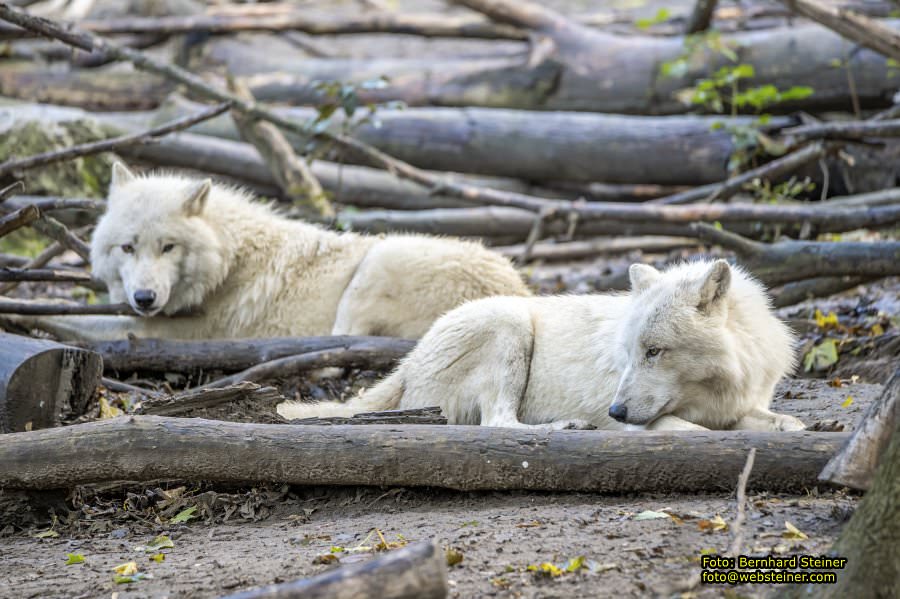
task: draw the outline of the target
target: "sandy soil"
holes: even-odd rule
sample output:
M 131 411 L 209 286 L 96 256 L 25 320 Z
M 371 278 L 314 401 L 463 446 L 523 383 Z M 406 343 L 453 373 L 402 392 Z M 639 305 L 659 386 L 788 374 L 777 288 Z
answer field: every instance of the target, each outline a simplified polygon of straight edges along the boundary
M 732 541 L 731 531 L 702 532 L 700 522 L 720 515 L 727 523 L 734 520 L 734 498 L 728 494 L 611 496 L 588 494 L 510 493 L 466 493 L 429 489 L 389 488 L 216 488 L 193 484 L 167 507 L 163 489 L 178 497 L 177 482 L 154 487 L 106 490 L 82 489 L 68 497 L 0 492 L 0 596 L 7 597 L 176 597 L 214 597 L 257 586 L 316 574 L 335 566 L 314 564 L 315 557 L 331 553 L 331 547 L 354 548 L 378 543 L 369 533 L 377 527 L 389 542 L 433 539 L 463 553 L 463 561 L 449 570 L 453 597 L 637 597 L 660 592 L 697 571 L 700 551 L 725 551 Z M 828 548 L 857 503 L 857 497 L 819 487 L 801 495 L 773 495 L 751 491 L 752 506 L 745 529 L 745 550 L 760 554 L 775 552 L 818 553 Z M 858 383 L 836 389 L 819 380 L 792 380 L 781 386 L 774 408 L 803 418 L 811 427 L 829 430 L 853 428 L 881 386 Z M 582 555 L 594 569 L 548 578 L 525 570 L 529 565 L 549 562 L 560 564 Z M 113 567 L 132 560 L 151 578 L 128 584 L 113 583 Z M 168 535 L 174 544 L 162 562 L 152 561 L 144 549 L 158 534 Z M 168 524 L 172 515 L 188 505 L 200 506 L 198 517 L 184 524 Z M 635 520 L 636 515 L 646 510 L 665 510 L 681 519 Z M 810 537 L 802 542 L 783 538 L 786 520 Z M 371 557 L 370 551 L 337 553 L 341 564 Z M 52 525 L 49 513 L 56 513 L 58 538 L 35 538 Z M 82 554 L 85 562 L 77 565 L 65 565 L 68 553 Z M 698 596 L 720 596 L 722 588 L 699 588 Z M 741 588 L 742 596 L 760 596 L 766 588 Z M 841 407 L 849 394 L 855 399 L 848 407 Z

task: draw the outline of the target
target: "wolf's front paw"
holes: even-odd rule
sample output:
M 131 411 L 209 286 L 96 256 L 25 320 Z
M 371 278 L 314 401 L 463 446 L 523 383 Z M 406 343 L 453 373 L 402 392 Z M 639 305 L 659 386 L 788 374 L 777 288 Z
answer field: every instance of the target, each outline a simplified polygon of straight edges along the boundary
M 554 423 L 554 428 L 557 430 L 593 430 L 597 427 L 588 421 L 577 419 L 573 419 L 571 420 L 565 420 Z
M 775 417 L 773 424 L 773 430 L 786 432 L 791 431 L 800 431 L 806 429 L 806 425 L 797 418 L 789 415 L 780 414 Z

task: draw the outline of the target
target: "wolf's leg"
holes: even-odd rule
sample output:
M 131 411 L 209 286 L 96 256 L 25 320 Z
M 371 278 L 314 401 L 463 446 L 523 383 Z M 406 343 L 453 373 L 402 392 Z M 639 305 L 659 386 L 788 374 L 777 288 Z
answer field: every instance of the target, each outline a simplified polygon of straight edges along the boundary
M 696 424 L 678 417 L 671 415 L 664 415 L 654 421 L 645 427 L 645 430 L 660 430 L 675 431 L 698 430 L 710 430 L 705 427 Z
M 795 417 L 788 415 L 775 413 L 765 409 L 755 408 L 732 426 L 732 430 L 775 431 L 795 431 L 804 430 L 806 427 L 804 423 Z

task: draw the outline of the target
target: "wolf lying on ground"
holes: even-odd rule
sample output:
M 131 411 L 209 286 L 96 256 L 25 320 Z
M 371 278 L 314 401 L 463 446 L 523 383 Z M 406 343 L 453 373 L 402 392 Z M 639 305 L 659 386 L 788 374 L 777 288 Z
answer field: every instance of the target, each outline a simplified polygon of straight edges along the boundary
M 630 270 L 632 291 L 627 294 L 520 298 L 496 297 L 469 302 L 440 318 L 391 376 L 350 402 L 282 403 L 277 410 L 286 418 L 345 416 L 365 411 L 440 406 L 451 424 L 562 429 L 595 427 L 609 430 L 633 425 L 640 428 L 681 430 L 700 429 L 802 430 L 805 426 L 797 418 L 768 411 L 776 382 L 794 366 L 794 340 L 786 327 L 772 314 L 765 291 L 755 280 L 723 260 L 685 263 L 660 272 L 649 266 L 634 264 Z
M 144 317 L 99 316 L 15 318 L 20 323 L 43 328 L 63 339 L 105 340 L 136 336 L 191 339 L 326 335 L 381 335 L 419 339 L 440 315 L 468 300 L 495 295 L 531 295 L 510 261 L 476 243 L 414 235 L 368 236 L 328 231 L 316 226 L 283 218 L 237 189 L 174 175 L 135 176 L 121 163 L 114 164 L 107 208 L 92 237 L 91 260 L 94 274 L 108 285 L 111 302 L 127 302 Z M 187 312 L 195 314 L 173 318 L 159 317 Z

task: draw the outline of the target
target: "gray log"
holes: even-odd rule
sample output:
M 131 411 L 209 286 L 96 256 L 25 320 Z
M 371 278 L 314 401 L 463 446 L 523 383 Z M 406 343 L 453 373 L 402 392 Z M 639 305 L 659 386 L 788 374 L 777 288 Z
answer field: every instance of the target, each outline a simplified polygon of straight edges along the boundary
M 102 361 L 100 355 L 94 352 L 49 341 L 8 334 L 0 332 L 0 433 L 16 432 L 58 426 L 63 417 L 82 414 L 100 380 L 102 372 Z
M 244 424 L 199 419 L 129 416 L 54 429 L 0 436 L 0 488 L 51 489 L 112 480 L 144 481 L 171 478 L 220 482 L 276 481 L 301 485 L 355 485 L 426 486 L 465 490 L 527 490 L 617 492 L 731 491 L 751 447 L 758 449 L 750 487 L 778 491 L 814 486 L 822 467 L 849 435 L 839 433 L 718 431 L 684 432 L 557 431 L 553 432 L 473 426 L 370 425 L 309 426 Z M 116 455 L 115 467 L 110 467 L 109 455 Z
M 325 336 L 313 337 L 189 341 L 158 339 L 136 339 L 79 344 L 102 355 L 107 369 L 117 371 L 192 372 L 202 370 L 241 371 L 261 363 L 299 354 L 354 347 L 359 348 L 367 347 L 384 353 L 405 354 L 415 345 L 414 341 L 387 337 Z
M 409 545 L 363 562 L 340 567 L 310 578 L 272 585 L 227 596 L 221 599 L 443 599 L 448 593 L 446 558 L 444 554 L 433 540 Z

